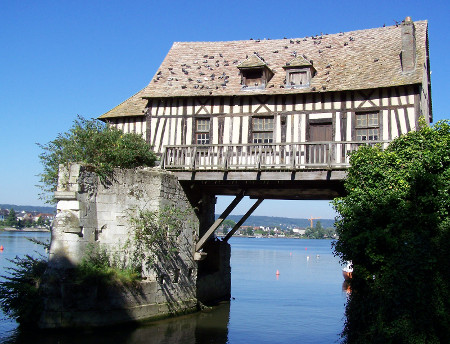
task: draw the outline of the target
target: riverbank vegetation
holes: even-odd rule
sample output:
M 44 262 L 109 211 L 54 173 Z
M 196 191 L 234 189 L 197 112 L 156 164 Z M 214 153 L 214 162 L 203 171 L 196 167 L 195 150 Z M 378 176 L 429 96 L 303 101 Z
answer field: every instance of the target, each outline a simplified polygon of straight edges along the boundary
M 339 241 L 335 243 L 335 253 L 344 261 L 352 261 L 354 269 L 351 285 L 352 291 L 346 306 L 346 323 L 342 334 L 344 343 L 450 343 L 450 251 L 448 247 L 450 240 L 450 121 L 439 122 L 432 127 L 425 126 L 422 120 L 422 128 L 416 132 L 411 132 L 394 140 L 385 151 L 378 147 L 362 147 L 351 155 L 351 164 L 345 184 L 348 195 L 333 202 L 339 215 L 336 224 Z
M 5 315 L 16 320 L 21 326 L 30 327 L 35 327 L 39 321 L 43 307 L 43 291 L 40 283 L 47 283 L 46 288 L 56 285 L 60 288 L 61 279 L 56 275 L 46 272 L 48 264 L 47 258 L 42 255 L 35 256 L 26 255 L 22 257 L 16 257 L 10 260 L 13 266 L 6 268 L 9 274 L 1 276 L 0 287 L 0 306 Z M 114 260 L 114 257 L 98 245 L 92 245 L 87 250 L 80 264 L 65 273 L 71 284 L 84 286 L 88 288 L 94 286 L 132 286 L 141 280 L 141 272 L 132 268 L 121 266 L 118 260 Z M 38 244 L 45 245 L 48 249 L 49 244 L 34 241 Z
M 9 260 L 12 266 L 6 268 L 8 275 L 1 276 L 0 287 L 0 306 L 3 312 L 8 316 L 14 319 L 22 325 L 27 326 L 33 325 L 38 321 L 42 308 L 42 299 L 40 296 L 40 288 L 43 276 L 47 266 L 47 258 L 40 254 L 36 256 L 27 255 Z M 48 249 L 50 244 L 29 238 L 29 240 Z
M 18 218 L 16 211 L 12 207 L 9 211 L 5 210 L 7 214 L 6 218 L 2 221 L 0 219 L 0 229 L 7 228 L 21 229 L 28 228 L 40 229 L 49 230 L 51 223 L 50 219 L 44 214 L 42 214 L 36 220 L 29 217 L 25 219 Z
M 288 228 L 281 226 L 267 227 L 269 226 L 259 226 L 249 225 L 241 226 L 238 232 L 236 232 L 235 236 L 260 237 L 276 238 L 280 237 L 285 238 L 310 239 L 337 239 L 336 230 L 334 227 L 323 227 L 321 221 L 317 221 L 313 227 L 295 228 Z M 224 236 L 233 228 L 236 223 L 232 220 L 226 219 L 219 228 L 218 234 Z M 247 221 L 251 224 L 253 222 Z
M 42 190 L 41 197 L 49 203 L 54 203 L 53 195 L 57 188 L 59 164 L 82 163 L 91 165 L 103 180 L 109 176 L 115 167 L 130 168 L 145 166 L 154 166 L 157 156 L 142 136 L 132 133 L 125 134 L 121 131 L 95 119 L 89 120 L 79 117 L 67 132 L 58 134 L 57 138 L 46 144 L 37 144 L 44 151 L 38 156 L 43 166 L 43 171 L 40 175 L 40 183 L 38 187 Z

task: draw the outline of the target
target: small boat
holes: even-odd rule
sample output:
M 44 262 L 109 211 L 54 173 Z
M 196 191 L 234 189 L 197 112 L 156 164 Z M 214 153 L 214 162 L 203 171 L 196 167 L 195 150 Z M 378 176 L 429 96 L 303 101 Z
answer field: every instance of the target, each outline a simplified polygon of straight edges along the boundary
M 351 261 L 348 261 L 346 266 L 342 269 L 343 276 L 346 281 L 350 280 L 352 277 L 353 268 L 352 263 Z

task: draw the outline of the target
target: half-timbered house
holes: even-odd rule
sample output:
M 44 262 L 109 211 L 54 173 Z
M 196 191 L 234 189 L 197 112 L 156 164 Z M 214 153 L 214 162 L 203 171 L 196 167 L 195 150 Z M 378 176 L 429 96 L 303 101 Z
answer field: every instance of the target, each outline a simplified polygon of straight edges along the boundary
M 331 199 L 344 193 L 343 182 L 349 162 L 348 153 L 362 145 L 376 143 L 385 146 L 395 138 L 417 128 L 421 115 L 429 124 L 432 120 L 427 21 L 413 21 L 408 16 L 402 23 L 392 26 L 333 34 L 323 34 L 302 38 L 216 42 L 190 42 L 174 43 L 149 85 L 99 118 L 123 131 L 142 134 L 161 157 L 161 167 L 174 171 L 200 218 L 199 240 L 194 250 L 199 254 L 220 224 L 245 195 L 257 200 L 224 240 L 228 239 L 264 199 Z M 214 223 L 214 199 L 215 195 L 236 195 L 235 199 Z
M 344 166 L 348 163 L 346 154 L 363 142 L 388 141 L 417 127 L 419 116 L 424 116 L 428 122 L 432 121 L 427 26 L 427 21 L 412 21 L 408 16 L 401 24 L 393 26 L 292 39 L 232 41 L 226 42 L 176 42 L 172 47 L 148 86 L 99 118 L 127 132 L 141 133 L 162 157 L 165 168 L 183 169 L 208 167 L 220 169 L 277 167 L 284 168 L 314 168 L 326 166 Z
M 205 180 L 223 181 L 220 185 L 230 184 L 232 180 L 247 180 L 259 185 L 252 192 L 248 183 L 246 193 L 257 198 L 328 199 L 342 193 L 342 184 L 333 184 L 333 180 L 342 181 L 349 163 L 348 153 L 363 144 L 380 143 L 384 145 L 395 138 L 417 128 L 419 117 L 423 116 L 428 123 L 432 121 L 430 71 L 427 26 L 427 21 L 412 21 L 409 16 L 402 23 L 392 26 L 333 34 L 324 34 L 301 38 L 270 40 L 251 39 L 246 41 L 174 43 L 149 85 L 99 118 L 123 131 L 141 133 L 160 155 L 162 167 L 176 171 L 180 181 Z M 264 191 L 258 181 L 275 180 L 282 189 L 281 181 L 303 181 L 302 186 L 287 183 L 281 193 L 277 193 L 274 182 L 270 191 Z M 213 194 L 237 194 L 239 188 L 232 186 L 209 191 Z M 323 180 L 321 185 L 314 184 L 311 180 Z M 216 170 L 216 175 L 204 173 Z

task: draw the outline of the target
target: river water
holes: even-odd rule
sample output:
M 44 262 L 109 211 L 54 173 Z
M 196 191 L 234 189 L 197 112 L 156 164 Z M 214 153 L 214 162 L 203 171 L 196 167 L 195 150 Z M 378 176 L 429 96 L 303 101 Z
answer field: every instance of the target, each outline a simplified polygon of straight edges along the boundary
M 344 324 L 344 313 L 346 294 L 343 290 L 343 279 L 338 259 L 332 255 L 331 240 L 284 239 L 246 238 L 234 237 L 230 239 L 231 249 L 232 283 L 232 300 L 210 310 L 175 318 L 148 323 L 137 328 L 123 327 L 115 327 L 101 330 L 49 333 L 28 332 L 19 330 L 15 322 L 0 314 L 0 342 L 9 343 L 96 343 L 125 343 L 129 344 L 154 343 L 184 343 L 188 344 L 199 343 L 230 343 L 272 343 L 334 343 L 339 341 L 339 334 Z M 5 266 L 10 265 L 6 259 L 43 249 L 31 242 L 27 238 L 46 240 L 50 237 L 49 233 L 32 233 L 0 232 L 0 244 L 5 248 L 0 253 L 0 274 L 5 275 Z

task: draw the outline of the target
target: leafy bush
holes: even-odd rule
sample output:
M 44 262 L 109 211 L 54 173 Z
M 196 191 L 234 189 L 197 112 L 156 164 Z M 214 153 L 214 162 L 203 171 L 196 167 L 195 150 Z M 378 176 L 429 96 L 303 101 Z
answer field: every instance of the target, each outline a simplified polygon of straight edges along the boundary
M 438 122 L 434 127 L 424 127 L 416 132 L 411 132 L 394 140 L 385 151 L 377 147 L 363 147 L 351 155 L 351 165 L 345 185 L 348 196 L 334 200 L 334 206 L 339 214 L 336 223 L 339 240 L 335 245 L 335 251 L 342 261 L 352 260 L 354 267 L 353 278 L 351 282 L 352 292 L 346 307 L 346 322 L 342 337 L 345 343 L 450 343 L 450 251 L 448 247 L 450 240 L 450 122 Z
M 39 290 L 41 280 L 47 266 L 47 260 L 42 256 L 35 258 L 29 255 L 22 258 L 16 256 L 13 260 L 9 260 L 15 265 L 7 268 L 9 275 L 5 276 L 0 276 L 4 279 L 0 283 L 0 306 L 5 314 L 17 320 L 21 325 L 30 325 L 36 322 L 39 318 L 42 307 L 42 301 Z
M 58 134 L 56 139 L 46 144 L 37 144 L 43 151 L 39 156 L 44 170 L 40 175 L 40 187 L 43 192 L 40 196 L 53 203 L 53 194 L 57 187 L 59 165 L 71 163 L 85 163 L 93 166 L 96 172 L 103 178 L 110 174 L 115 167 L 132 168 L 143 166 L 154 166 L 157 157 L 151 148 L 140 135 L 132 133 L 126 134 L 95 119 L 89 120 L 79 117 L 74 122 L 72 127 L 66 133 Z M 52 194 L 48 199 L 48 193 Z

